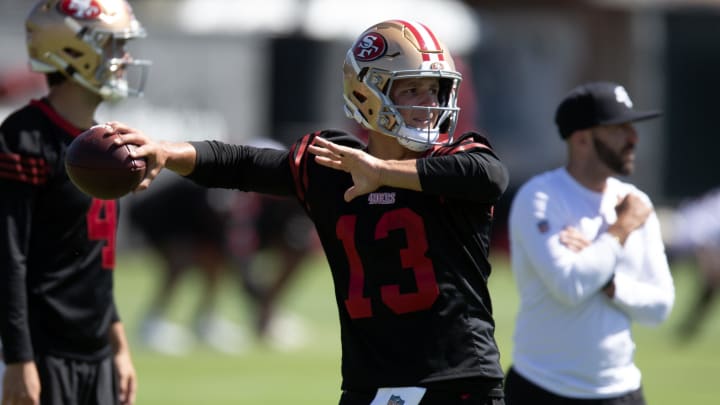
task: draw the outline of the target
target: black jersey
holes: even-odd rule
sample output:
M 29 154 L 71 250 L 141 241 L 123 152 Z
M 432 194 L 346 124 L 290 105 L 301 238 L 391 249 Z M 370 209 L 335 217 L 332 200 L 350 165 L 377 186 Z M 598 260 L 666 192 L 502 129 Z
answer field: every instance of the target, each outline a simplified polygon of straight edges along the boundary
M 93 360 L 110 354 L 108 333 L 111 325 L 117 318 L 112 289 L 117 218 L 119 214 L 116 201 L 93 199 L 80 191 L 69 181 L 63 162 L 67 146 L 82 131 L 65 120 L 44 100 L 36 100 L 9 116 L 0 127 L 0 330 L 6 362 L 30 361 L 37 353 L 84 360 Z
M 493 205 L 507 186 L 507 172 L 482 136 L 469 133 L 452 145 L 433 149 L 417 162 L 423 192 L 385 186 L 348 203 L 343 200 L 344 191 L 352 185 L 351 174 L 318 165 L 307 149 L 317 135 L 346 146 L 366 148 L 358 139 L 339 131 L 324 131 L 301 138 L 289 152 L 264 151 L 212 142 L 194 144 L 198 151 L 197 166 L 191 178 L 208 185 L 296 195 L 315 224 L 332 272 L 341 328 L 343 389 L 365 391 L 381 387 L 426 385 L 449 380 L 474 378 L 501 379 L 503 375 L 494 333 L 491 302 L 487 284 L 491 269 L 487 258 Z

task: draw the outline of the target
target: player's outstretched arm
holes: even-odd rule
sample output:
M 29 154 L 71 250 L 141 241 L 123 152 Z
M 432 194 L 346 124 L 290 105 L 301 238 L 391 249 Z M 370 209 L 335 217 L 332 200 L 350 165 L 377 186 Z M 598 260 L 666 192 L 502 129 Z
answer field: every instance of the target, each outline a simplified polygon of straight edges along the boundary
M 177 142 L 155 141 L 146 135 L 141 131 L 130 127 L 119 122 L 110 122 L 105 125 L 112 127 L 115 132 L 122 135 L 116 141 L 117 145 L 129 144 L 133 144 L 138 146 L 131 155 L 134 158 L 145 158 L 147 161 L 146 177 L 139 185 L 135 191 L 145 190 L 160 172 L 164 167 L 183 176 L 190 174 L 194 170 L 196 157 L 196 150 L 189 142 Z

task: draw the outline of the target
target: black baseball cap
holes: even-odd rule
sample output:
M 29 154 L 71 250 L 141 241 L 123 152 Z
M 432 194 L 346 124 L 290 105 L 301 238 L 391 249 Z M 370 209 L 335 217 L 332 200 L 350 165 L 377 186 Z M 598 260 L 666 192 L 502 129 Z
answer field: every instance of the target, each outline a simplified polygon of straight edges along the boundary
M 561 136 L 564 140 L 575 131 L 591 128 L 600 125 L 610 125 L 640 121 L 657 117 L 661 115 L 661 111 L 642 111 L 634 110 L 632 101 L 623 86 L 612 82 L 589 82 L 572 89 L 559 105 L 556 112 L 555 120 Z

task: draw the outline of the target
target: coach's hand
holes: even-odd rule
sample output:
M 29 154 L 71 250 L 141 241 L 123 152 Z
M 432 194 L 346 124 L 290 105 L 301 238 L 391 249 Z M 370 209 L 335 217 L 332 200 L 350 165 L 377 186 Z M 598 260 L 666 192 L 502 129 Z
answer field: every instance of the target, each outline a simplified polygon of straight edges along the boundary
M 579 230 L 573 227 L 566 227 L 560 232 L 559 237 L 559 241 L 569 249 L 575 252 L 579 252 L 590 245 L 591 241 L 586 238 Z
M 622 246 L 631 232 L 643 226 L 649 216 L 653 211 L 652 207 L 645 202 L 638 196 L 634 194 L 629 194 L 621 198 L 615 209 L 617 214 L 617 221 L 608 228 L 608 233 L 617 237 Z

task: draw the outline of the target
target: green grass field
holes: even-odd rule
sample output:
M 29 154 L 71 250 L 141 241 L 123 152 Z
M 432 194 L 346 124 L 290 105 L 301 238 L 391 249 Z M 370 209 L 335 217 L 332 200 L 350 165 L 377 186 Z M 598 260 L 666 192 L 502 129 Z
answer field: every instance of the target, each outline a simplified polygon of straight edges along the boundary
M 338 404 L 340 379 L 339 372 L 340 358 L 339 333 L 330 277 L 324 258 L 320 256 L 306 262 L 301 273 L 283 301 L 283 307 L 304 318 L 311 335 L 308 345 L 301 349 L 288 352 L 276 351 L 262 344 L 254 344 L 243 354 L 236 356 L 223 355 L 201 346 L 186 356 L 172 357 L 158 354 L 142 349 L 136 336 L 138 321 L 154 290 L 157 272 L 154 268 L 157 264 L 152 255 L 134 251 L 120 255 L 116 276 L 117 300 L 129 333 L 139 377 L 138 405 L 189 404 L 215 405 L 234 404 Z M 683 266 L 675 270 L 677 301 L 670 321 L 658 328 L 636 327 L 637 362 L 643 372 L 646 396 L 650 405 L 677 404 L 716 404 L 720 386 L 717 381 L 720 374 L 720 311 L 716 308 L 698 338 L 690 344 L 680 344 L 674 333 L 680 318 L 684 315 L 695 288 L 695 276 L 691 267 Z M 495 257 L 495 271 L 490 281 L 497 323 L 497 336 L 505 368 L 511 361 L 513 319 L 518 302 L 506 261 Z M 179 321 L 187 320 L 199 295 L 197 276 L 191 276 L 184 281 L 170 316 Z M 224 314 L 242 324 L 247 321 L 245 301 L 229 278 L 222 293 L 220 304 Z

